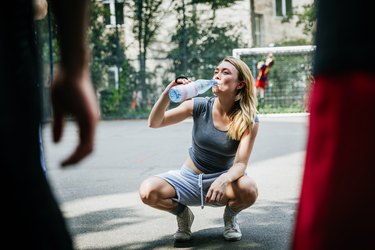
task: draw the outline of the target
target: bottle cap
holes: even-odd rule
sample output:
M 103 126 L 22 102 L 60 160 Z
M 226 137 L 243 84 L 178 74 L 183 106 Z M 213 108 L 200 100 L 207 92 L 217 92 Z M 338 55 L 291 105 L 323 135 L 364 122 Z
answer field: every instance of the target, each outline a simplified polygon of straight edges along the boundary
M 183 76 L 178 76 L 175 80 L 174 82 L 177 84 L 182 84 L 177 82 L 177 80 L 181 79 L 185 79 L 188 80 L 188 77 L 181 75 Z

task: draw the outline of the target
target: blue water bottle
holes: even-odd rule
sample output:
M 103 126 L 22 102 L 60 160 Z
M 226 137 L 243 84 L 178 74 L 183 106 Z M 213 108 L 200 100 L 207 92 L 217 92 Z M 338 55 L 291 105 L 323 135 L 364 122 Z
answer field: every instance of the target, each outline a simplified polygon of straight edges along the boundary
M 183 84 L 177 85 L 173 87 L 169 90 L 169 97 L 172 102 L 178 103 L 190 98 L 194 97 L 205 92 L 212 87 L 217 85 L 217 81 L 213 79 L 209 80 L 202 79 L 198 79 L 198 80 L 191 82 L 187 84 Z

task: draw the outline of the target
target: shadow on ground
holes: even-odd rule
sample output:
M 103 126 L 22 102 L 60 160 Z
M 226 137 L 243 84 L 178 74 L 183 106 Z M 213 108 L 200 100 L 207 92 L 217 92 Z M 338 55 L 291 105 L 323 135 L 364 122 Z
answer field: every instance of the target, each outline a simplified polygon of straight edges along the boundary
M 223 226 L 213 226 L 223 224 L 221 216 L 210 220 L 206 223 L 208 227 L 204 229 L 193 232 L 193 238 L 190 242 L 182 243 L 174 242 L 172 235 L 169 234 L 171 222 L 155 226 L 155 222 L 161 219 L 151 215 L 144 215 L 140 216 L 136 209 L 121 208 L 95 212 L 72 218 L 70 220 L 74 236 L 78 236 L 85 233 L 107 231 L 114 231 L 121 227 L 129 227 L 128 232 L 123 236 L 128 238 L 123 240 L 123 243 L 116 246 L 95 248 L 78 248 L 84 250 L 100 250 L 147 249 L 171 249 L 175 248 L 186 249 L 251 249 L 278 250 L 289 249 L 295 214 L 297 200 L 288 200 L 284 202 L 279 202 L 263 200 L 259 200 L 257 204 L 241 213 L 238 219 L 242 230 L 243 236 L 242 241 L 232 242 L 227 242 L 222 238 Z M 165 236 L 150 240 L 150 230 L 164 231 L 167 231 Z M 141 226 L 146 233 L 142 239 L 136 237 L 142 230 Z M 119 223 L 109 223 L 107 222 L 119 220 Z M 131 219 L 120 221 L 125 218 Z

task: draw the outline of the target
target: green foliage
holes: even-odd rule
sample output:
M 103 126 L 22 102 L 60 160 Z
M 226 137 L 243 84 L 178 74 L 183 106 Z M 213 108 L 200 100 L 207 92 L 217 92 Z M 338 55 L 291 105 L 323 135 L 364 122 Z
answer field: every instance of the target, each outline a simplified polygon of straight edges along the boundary
M 126 14 L 133 19 L 133 31 L 136 39 L 139 44 L 139 70 L 137 71 L 131 66 L 125 57 L 123 42 L 125 38 L 123 30 L 115 26 L 109 29 L 103 21 L 110 19 L 109 9 L 104 7 L 101 1 L 92 1 L 90 21 L 89 40 L 92 58 L 90 66 L 94 87 L 101 96 L 100 104 L 103 118 L 114 117 L 145 118 L 148 114 L 148 108 L 156 101 L 158 84 L 155 80 L 162 78 L 166 84 L 171 81 L 171 75 L 185 75 L 193 79 L 204 78 L 211 78 L 215 67 L 224 57 L 232 54 L 232 49 L 245 46 L 241 40 L 240 27 L 229 20 L 226 24 L 218 25 L 215 19 L 215 13 L 217 9 L 228 7 L 239 0 L 199 0 L 173 1 L 170 9 L 161 9 L 162 0 L 135 0 L 124 2 L 132 12 Z M 303 84 L 304 72 L 310 72 L 306 68 L 310 59 L 305 57 L 299 58 L 286 57 L 275 55 L 276 62 L 269 75 L 270 87 L 266 91 L 266 95 L 284 95 L 295 96 Z M 167 58 L 173 61 L 172 67 L 168 69 L 157 69 L 153 72 L 146 72 L 147 49 L 154 42 L 164 16 L 173 10 L 178 20 L 178 24 L 174 31 L 171 42 L 172 49 L 168 52 Z M 50 60 L 48 22 L 47 18 L 37 22 L 41 52 L 44 64 L 48 65 Z M 296 25 L 304 25 L 305 32 L 312 32 L 315 20 L 315 12 L 314 5 L 306 5 L 302 13 L 295 13 L 299 19 Z M 212 16 L 207 20 L 200 17 L 192 6 L 196 4 L 205 4 L 212 9 Z M 119 69 L 119 88 L 108 82 L 108 68 L 116 65 Z M 52 38 L 53 62 L 57 63 L 59 59 L 58 46 L 56 36 L 56 28 L 52 18 Z M 139 106 L 134 110 L 130 108 L 134 93 L 141 91 L 144 98 L 143 105 Z M 307 40 L 280 41 L 276 46 L 299 45 L 310 44 Z M 256 62 L 264 59 L 260 56 L 244 59 L 253 70 L 254 76 L 256 76 Z M 287 104 L 279 107 L 268 101 L 262 110 L 268 112 L 285 109 Z M 289 106 L 298 110 L 301 106 L 298 101 L 292 99 L 287 102 Z
M 119 68 L 121 69 L 119 77 L 119 85 L 117 89 L 112 85 L 101 91 L 101 100 L 100 105 L 102 113 L 102 117 L 106 119 L 110 118 L 119 117 L 125 117 L 130 112 L 137 112 L 137 110 L 131 110 L 130 105 L 132 98 L 133 91 L 136 91 L 137 74 L 134 69 L 127 60 L 124 60 L 123 65 Z
M 138 83 L 137 88 L 142 92 L 142 96 L 147 96 L 147 94 L 150 90 L 150 86 L 148 86 L 147 81 L 146 63 L 147 59 L 147 51 L 149 47 L 154 41 L 162 20 L 161 15 L 162 15 L 161 8 L 163 1 L 161 0 L 134 0 L 128 2 L 128 6 L 132 9 L 133 13 L 131 13 L 134 23 L 133 28 L 133 32 L 137 40 L 138 46 L 138 58 L 139 62 Z M 143 98 L 140 104 L 143 108 L 147 104 L 145 98 Z
M 316 10 L 315 5 L 313 2 L 312 4 L 308 4 L 303 6 L 303 10 L 301 13 L 297 13 L 298 20 L 296 24 L 298 25 L 296 26 L 303 25 L 303 30 L 304 34 L 313 34 L 313 38 L 314 37 L 315 29 L 314 29 L 316 21 Z
M 124 48 L 119 44 L 120 35 L 116 27 L 112 29 L 107 29 L 104 21 L 106 16 L 111 15 L 108 12 L 100 2 L 96 1 L 92 3 L 90 21 L 89 38 L 92 57 L 91 60 L 91 73 L 93 82 L 95 89 L 99 90 L 105 87 L 107 82 L 107 78 L 106 78 L 109 66 L 122 65 L 124 61 Z
M 210 5 L 213 10 L 215 10 L 221 8 L 229 7 L 233 4 L 239 1 L 240 0 L 192 0 L 191 3 L 192 4 L 206 4 Z
M 137 37 L 142 49 L 146 49 L 153 40 L 157 31 L 158 31 L 160 25 L 161 5 L 163 1 L 161 0 L 152 0 L 154 1 L 146 0 L 134 0 L 127 5 L 130 6 L 134 13 L 133 13 L 132 17 L 134 21 L 133 32 Z
M 181 25 L 177 28 L 176 32 L 172 37 L 172 42 L 179 45 L 169 53 L 168 58 L 173 59 L 173 68 L 170 70 L 177 75 L 185 75 L 194 79 L 201 78 L 212 78 L 214 70 L 218 63 L 225 57 L 232 54 L 232 49 L 243 46 L 240 36 L 239 29 L 235 25 L 229 24 L 221 26 L 215 26 L 211 24 L 202 22 L 199 24 L 194 15 L 189 19 L 187 21 L 186 29 L 185 31 Z M 183 54 L 183 39 L 186 39 L 186 55 Z M 183 66 L 185 62 L 187 66 L 185 70 Z
M 105 115 L 116 113 L 118 111 L 122 95 L 122 91 L 114 88 L 115 87 L 110 87 L 101 92 L 101 100 L 100 104 L 102 113 Z
M 108 20 L 110 14 L 107 9 L 103 6 L 101 2 L 92 2 L 91 13 L 89 36 L 92 58 L 90 68 L 95 89 L 99 91 L 101 96 L 100 101 L 100 105 L 103 117 L 113 116 L 123 114 L 128 110 L 131 99 L 131 94 L 135 88 L 136 78 L 136 72 L 129 64 L 125 57 L 123 42 L 123 31 L 116 26 L 110 28 L 106 27 L 104 20 Z M 109 82 L 108 75 L 109 67 L 117 66 L 119 70 L 119 85 L 117 89 L 113 83 Z
M 296 39 L 294 40 L 286 40 L 280 41 L 276 43 L 275 42 L 275 46 L 292 46 L 307 45 L 311 45 L 311 42 L 305 39 Z
M 130 104 L 132 99 L 132 95 L 134 91 L 137 91 L 137 74 L 135 70 L 129 63 L 126 59 L 122 65 L 122 69 L 120 73 L 119 81 L 120 85 L 119 88 L 121 91 L 121 97 L 117 112 L 120 113 L 125 113 L 130 111 Z
M 306 112 L 303 106 L 301 106 L 298 102 L 287 107 L 273 106 L 275 105 L 267 104 L 263 106 L 265 107 L 258 108 L 258 112 L 261 114 L 269 114 L 288 113 L 301 113 Z
M 57 37 L 56 30 L 57 30 L 54 21 L 53 15 L 49 15 L 41 20 L 35 22 L 35 27 L 37 32 L 38 42 L 38 47 L 40 55 L 41 55 L 42 63 L 44 66 L 50 65 L 51 56 L 53 61 L 54 62 L 59 61 L 59 57 L 58 44 L 56 37 Z M 49 24 L 51 26 L 49 29 Z M 51 20 L 48 19 L 51 18 Z
M 306 35 L 311 35 L 312 39 L 314 39 L 315 35 L 315 28 L 317 19 L 316 14 L 316 7 L 315 1 L 311 4 L 307 4 L 302 6 L 302 11 L 296 11 L 295 10 L 293 14 L 288 14 L 287 16 L 283 18 L 282 22 L 290 22 L 290 20 L 294 17 L 292 16 L 296 16 L 297 18 L 296 26 L 303 26 L 303 33 Z

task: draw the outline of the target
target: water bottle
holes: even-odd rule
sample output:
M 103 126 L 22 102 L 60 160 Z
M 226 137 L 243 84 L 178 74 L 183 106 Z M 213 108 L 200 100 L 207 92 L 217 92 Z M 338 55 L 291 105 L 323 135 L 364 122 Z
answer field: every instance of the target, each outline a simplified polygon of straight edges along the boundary
M 199 79 L 198 80 L 191 82 L 187 84 L 183 84 L 177 85 L 173 87 L 169 90 L 169 97 L 171 101 L 177 103 L 196 96 L 205 92 L 212 87 L 217 85 L 217 81 L 212 79 L 213 80 L 209 80 Z

